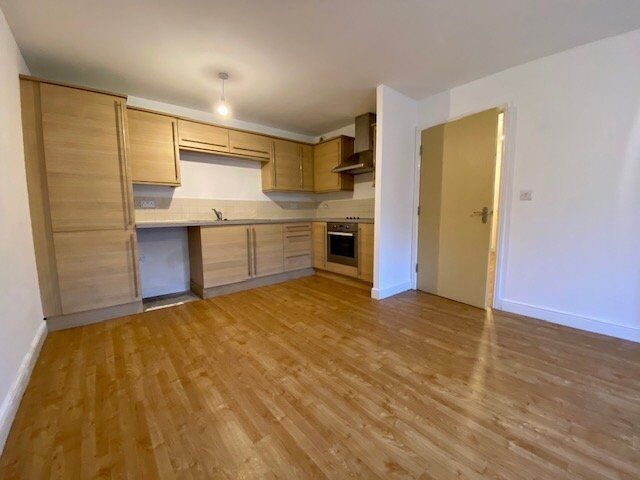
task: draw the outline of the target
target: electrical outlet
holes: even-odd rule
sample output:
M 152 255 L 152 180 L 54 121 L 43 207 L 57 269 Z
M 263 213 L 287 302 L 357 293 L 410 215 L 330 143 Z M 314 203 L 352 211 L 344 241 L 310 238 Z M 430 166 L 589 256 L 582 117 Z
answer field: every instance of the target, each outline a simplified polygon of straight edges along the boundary
M 533 197 L 533 191 L 531 190 L 520 190 L 520 192 L 519 197 L 520 201 L 532 201 Z
M 140 208 L 145 209 L 154 209 L 155 207 L 155 200 L 153 199 L 148 199 L 146 200 L 141 200 L 140 203 Z

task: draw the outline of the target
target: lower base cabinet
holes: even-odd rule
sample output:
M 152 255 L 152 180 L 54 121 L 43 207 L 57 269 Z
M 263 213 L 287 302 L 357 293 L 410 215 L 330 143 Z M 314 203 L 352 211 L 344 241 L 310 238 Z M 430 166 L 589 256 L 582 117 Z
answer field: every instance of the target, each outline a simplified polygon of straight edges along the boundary
M 141 300 L 137 267 L 136 235 L 134 230 L 97 230 L 95 231 L 67 232 L 53 233 L 53 239 L 55 250 L 58 280 L 62 311 L 64 315 L 130 303 Z
M 311 224 L 306 222 L 287 224 L 265 224 L 189 227 L 188 233 L 191 276 L 191 287 L 199 296 L 206 296 L 207 289 L 278 275 L 288 272 L 310 268 L 312 264 L 311 239 Z

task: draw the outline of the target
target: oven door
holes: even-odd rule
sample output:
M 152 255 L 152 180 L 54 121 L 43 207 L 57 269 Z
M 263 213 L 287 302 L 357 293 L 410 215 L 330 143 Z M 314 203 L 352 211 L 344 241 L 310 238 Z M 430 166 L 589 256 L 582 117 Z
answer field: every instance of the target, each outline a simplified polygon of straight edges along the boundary
M 357 267 L 357 232 L 349 232 L 327 231 L 327 261 Z

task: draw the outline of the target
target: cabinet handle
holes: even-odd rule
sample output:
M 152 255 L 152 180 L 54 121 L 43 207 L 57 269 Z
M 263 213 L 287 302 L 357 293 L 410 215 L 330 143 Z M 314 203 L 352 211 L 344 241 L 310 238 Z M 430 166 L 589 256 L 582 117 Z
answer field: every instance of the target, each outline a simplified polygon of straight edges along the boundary
M 247 251 L 248 271 L 248 276 L 250 277 L 252 276 L 251 259 L 251 238 L 250 240 L 251 235 L 250 230 L 247 226 L 246 230 L 247 240 Z
M 326 223 L 323 227 L 324 248 L 323 264 L 326 269 L 327 257 L 327 248 L 328 250 L 327 241 L 327 236 L 328 238 L 327 232 L 327 228 Z
M 122 166 L 125 183 L 125 195 L 127 218 L 127 226 L 133 226 L 135 213 L 132 210 L 133 203 L 132 196 L 132 188 L 128 163 L 126 141 L 126 131 L 124 123 L 125 116 L 124 107 L 122 101 L 117 100 L 115 101 L 117 108 L 117 120 L 119 124 L 119 133 L 118 137 L 121 153 L 121 166 Z
M 300 180 L 299 185 L 302 190 L 303 184 L 303 147 L 299 145 L 299 159 L 300 157 L 299 166 Z
M 240 150 L 249 152 L 260 153 L 269 155 L 269 152 L 264 150 L 260 150 L 247 148 L 242 147 L 232 146 L 231 148 L 235 150 Z
M 228 144 L 221 144 L 203 141 L 194 139 L 182 138 L 181 141 L 186 142 L 197 143 L 205 145 L 209 145 L 213 146 L 226 148 Z
M 362 248 L 361 244 L 362 234 L 360 226 L 358 229 L 357 250 L 357 274 L 359 278 L 361 275 L 361 265 L 362 261 L 361 256 Z
M 174 160 L 175 164 L 174 167 L 175 179 L 177 183 L 179 180 L 179 146 L 178 148 L 179 141 L 178 126 L 176 120 L 171 120 L 172 127 L 172 131 L 174 150 Z
M 252 243 L 253 263 L 253 271 L 254 277 L 256 274 L 256 266 L 257 262 L 256 251 L 256 237 L 255 228 L 252 227 Z
M 275 142 L 273 142 L 272 149 L 273 153 L 272 158 L 273 164 L 272 173 L 272 177 L 273 187 L 277 189 L 277 158 L 275 146 Z
M 135 298 L 138 298 L 140 296 L 138 284 L 139 280 L 138 275 L 138 269 L 137 262 L 138 260 L 136 255 L 135 242 L 135 232 L 130 235 L 130 243 L 132 258 L 133 273 L 134 281 L 134 288 Z

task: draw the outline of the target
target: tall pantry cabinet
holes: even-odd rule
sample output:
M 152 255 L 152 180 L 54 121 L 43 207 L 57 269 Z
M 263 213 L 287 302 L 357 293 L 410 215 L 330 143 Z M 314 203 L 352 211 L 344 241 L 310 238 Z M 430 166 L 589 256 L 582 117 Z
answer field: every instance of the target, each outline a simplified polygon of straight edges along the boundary
M 37 264 L 44 314 L 49 319 L 66 319 L 70 327 L 74 319 L 97 320 L 110 317 L 116 310 L 119 315 L 141 311 L 141 299 L 137 266 L 137 249 L 133 200 L 128 153 L 126 97 L 21 78 L 21 91 L 26 170 Z

